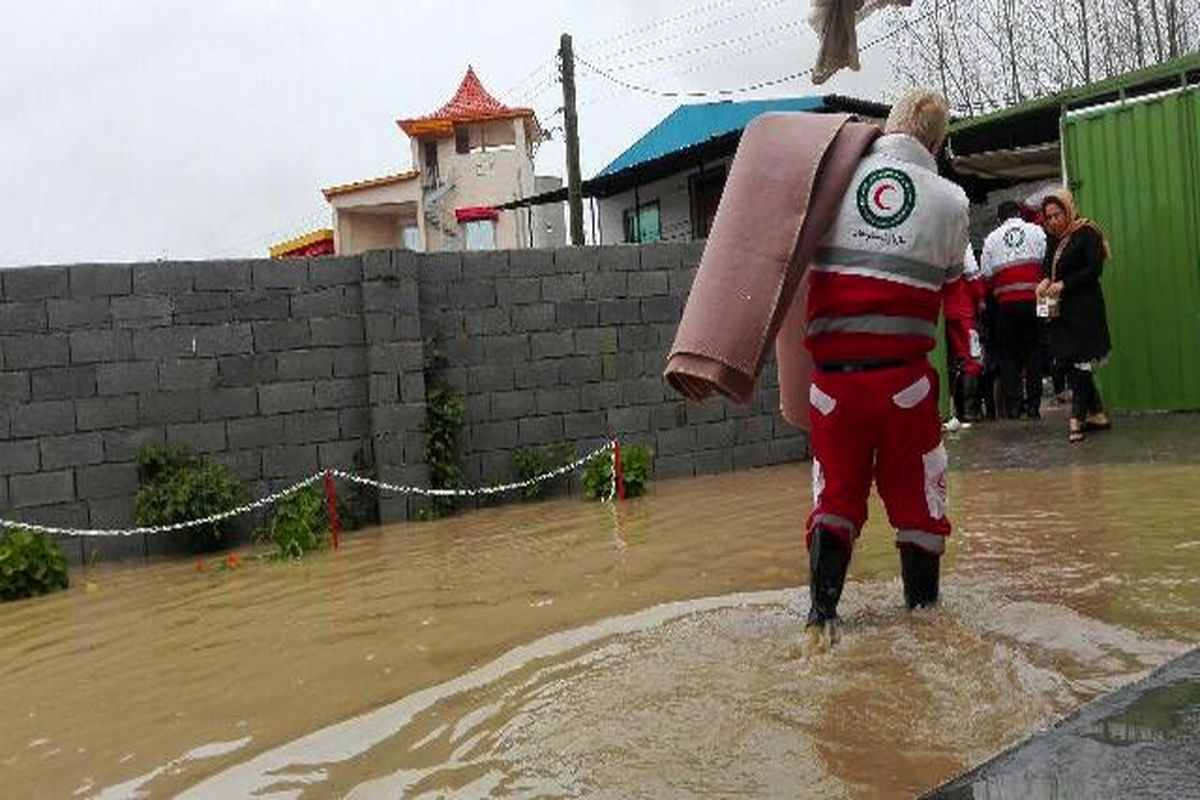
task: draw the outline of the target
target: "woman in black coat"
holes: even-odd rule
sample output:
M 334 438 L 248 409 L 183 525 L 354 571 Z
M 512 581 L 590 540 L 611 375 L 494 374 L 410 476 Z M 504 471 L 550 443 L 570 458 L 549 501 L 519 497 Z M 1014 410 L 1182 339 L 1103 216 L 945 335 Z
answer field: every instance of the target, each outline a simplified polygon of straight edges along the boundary
M 1109 245 L 1100 229 L 1092 222 L 1077 215 L 1072 194 L 1064 189 L 1046 197 L 1042 203 L 1045 225 L 1050 236 L 1044 263 L 1045 278 L 1038 287 L 1039 306 L 1049 308 L 1049 340 L 1051 356 L 1070 368 L 1068 374 L 1073 396 L 1069 438 L 1072 442 L 1082 441 L 1085 430 L 1104 430 L 1112 427 L 1093 379 L 1093 372 L 1106 362 L 1111 349 L 1104 298 L 1100 282 L 1103 266 L 1110 254 Z

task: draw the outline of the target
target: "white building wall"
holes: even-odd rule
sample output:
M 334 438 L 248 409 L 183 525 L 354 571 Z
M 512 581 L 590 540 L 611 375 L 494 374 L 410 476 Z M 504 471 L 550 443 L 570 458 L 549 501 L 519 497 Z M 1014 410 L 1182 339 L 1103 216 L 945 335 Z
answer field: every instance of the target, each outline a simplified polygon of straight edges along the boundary
M 560 202 L 533 207 L 534 246 L 538 248 L 552 248 L 565 246 L 567 239 L 565 216 L 565 204 Z M 535 176 L 535 193 L 539 195 L 561 189 L 564 180 L 555 176 Z
M 500 142 L 511 143 L 510 147 L 463 154 L 457 153 L 455 137 L 437 138 L 440 187 L 426 187 L 424 199 L 427 250 L 461 250 L 465 246 L 461 228 L 455 217 L 455 209 L 464 207 L 496 206 L 535 194 L 534 166 L 525 140 L 524 119 L 486 123 L 483 127 L 488 145 Z M 496 246 L 501 249 L 529 247 L 528 216 L 515 212 L 502 212 L 496 222 Z M 423 144 L 416 148 L 421 158 L 422 180 L 428 173 Z
M 355 254 L 376 249 L 394 249 L 403 247 L 402 222 L 398 216 L 389 214 L 343 212 L 338 214 L 338 240 L 341 248 L 338 252 L 342 254 Z
M 418 204 L 420 197 L 420 186 L 417 178 L 401 182 L 344 192 L 329 198 L 333 210 L 336 252 L 345 255 L 352 255 L 371 249 L 404 247 L 403 231 L 405 227 L 418 225 Z
M 662 241 L 690 241 L 692 237 L 691 200 L 689 190 L 689 181 L 692 175 L 700 175 L 700 169 L 696 168 L 638 187 L 637 198 L 642 206 L 657 201 L 659 206 Z M 598 232 L 602 244 L 617 244 L 625 241 L 624 226 L 624 213 L 635 208 L 635 193 L 631 190 L 620 194 L 598 200 L 600 224 Z M 705 164 L 705 171 L 721 169 L 727 170 L 728 159 Z

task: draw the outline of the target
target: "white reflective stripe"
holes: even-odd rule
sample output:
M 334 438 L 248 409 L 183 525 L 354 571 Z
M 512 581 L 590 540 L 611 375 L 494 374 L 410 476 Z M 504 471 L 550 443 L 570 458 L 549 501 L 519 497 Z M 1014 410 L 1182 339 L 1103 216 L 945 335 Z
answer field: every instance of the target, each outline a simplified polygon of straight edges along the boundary
M 826 417 L 836 408 L 837 400 L 818 387 L 815 382 L 810 384 L 809 400 L 810 404 Z
M 948 458 L 944 443 L 940 443 L 936 448 L 922 456 L 923 464 L 927 505 L 930 516 L 934 519 L 944 519 L 948 510 L 949 504 L 946 483 L 946 471 L 948 464 Z
M 898 530 L 896 534 L 896 542 L 900 544 L 911 544 L 933 554 L 944 554 L 946 537 L 939 535 L 917 530 Z
M 871 252 L 837 247 L 819 248 L 814 257 L 812 267 L 817 271 L 881 278 L 937 291 L 946 280 L 946 270 L 937 266 L 896 254 Z M 958 269 L 961 275 L 961 264 Z
M 893 402 L 902 409 L 910 409 L 915 407 L 931 393 L 931 384 L 927 376 L 922 376 L 921 378 L 905 389 L 893 395 Z
M 859 333 L 891 335 L 921 336 L 934 339 L 936 332 L 936 327 L 933 323 L 916 318 L 884 315 L 863 315 L 843 317 L 829 317 L 813 319 L 807 326 L 807 335 L 815 335 L 835 333 Z
M 850 520 L 844 517 L 833 514 L 819 514 L 814 516 L 812 523 L 813 528 L 823 525 L 831 527 L 835 527 L 850 531 L 853 537 L 857 539 L 860 533 L 859 528 Z
M 821 495 L 825 487 L 825 479 L 823 469 L 820 461 L 814 458 L 812 468 L 812 480 L 813 502 L 814 507 L 819 505 Z
M 992 292 L 997 295 L 1021 291 L 1035 291 L 1038 285 L 1034 283 L 1014 283 L 995 287 Z

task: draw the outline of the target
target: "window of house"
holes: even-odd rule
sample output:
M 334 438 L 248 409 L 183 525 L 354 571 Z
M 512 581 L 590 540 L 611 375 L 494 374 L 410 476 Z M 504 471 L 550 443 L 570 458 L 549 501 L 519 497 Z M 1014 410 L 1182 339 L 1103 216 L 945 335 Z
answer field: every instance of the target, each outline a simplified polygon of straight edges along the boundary
M 492 250 L 496 249 L 495 236 L 495 221 L 490 219 L 468 221 L 463 223 L 465 249 L 469 251 Z
M 725 167 L 719 167 L 692 175 L 689 179 L 689 191 L 693 239 L 706 239 L 710 232 L 724 187 L 726 179 Z
M 437 185 L 439 176 L 437 142 L 437 140 L 424 142 L 424 155 L 425 177 L 426 185 Z
M 422 251 L 422 247 L 419 227 L 410 225 L 403 228 L 402 235 L 404 248 L 413 251 Z
M 660 241 L 661 237 L 661 225 L 659 203 L 656 201 L 644 204 L 624 211 L 624 223 L 625 243 L 648 243 Z
M 515 150 L 515 132 L 512 121 L 503 121 L 455 126 L 456 152 L 460 154 L 476 154 L 490 152 Z

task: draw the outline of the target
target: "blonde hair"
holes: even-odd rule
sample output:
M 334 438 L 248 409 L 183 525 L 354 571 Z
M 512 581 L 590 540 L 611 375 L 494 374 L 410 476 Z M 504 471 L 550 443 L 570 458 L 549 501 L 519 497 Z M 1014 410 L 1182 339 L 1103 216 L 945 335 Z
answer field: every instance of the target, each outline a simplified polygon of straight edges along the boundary
M 924 88 L 915 88 L 908 91 L 895 102 L 885 125 L 885 133 L 902 133 L 912 136 L 922 143 L 934 155 L 940 148 L 946 136 L 949 120 L 949 106 L 944 96 L 935 90 Z

